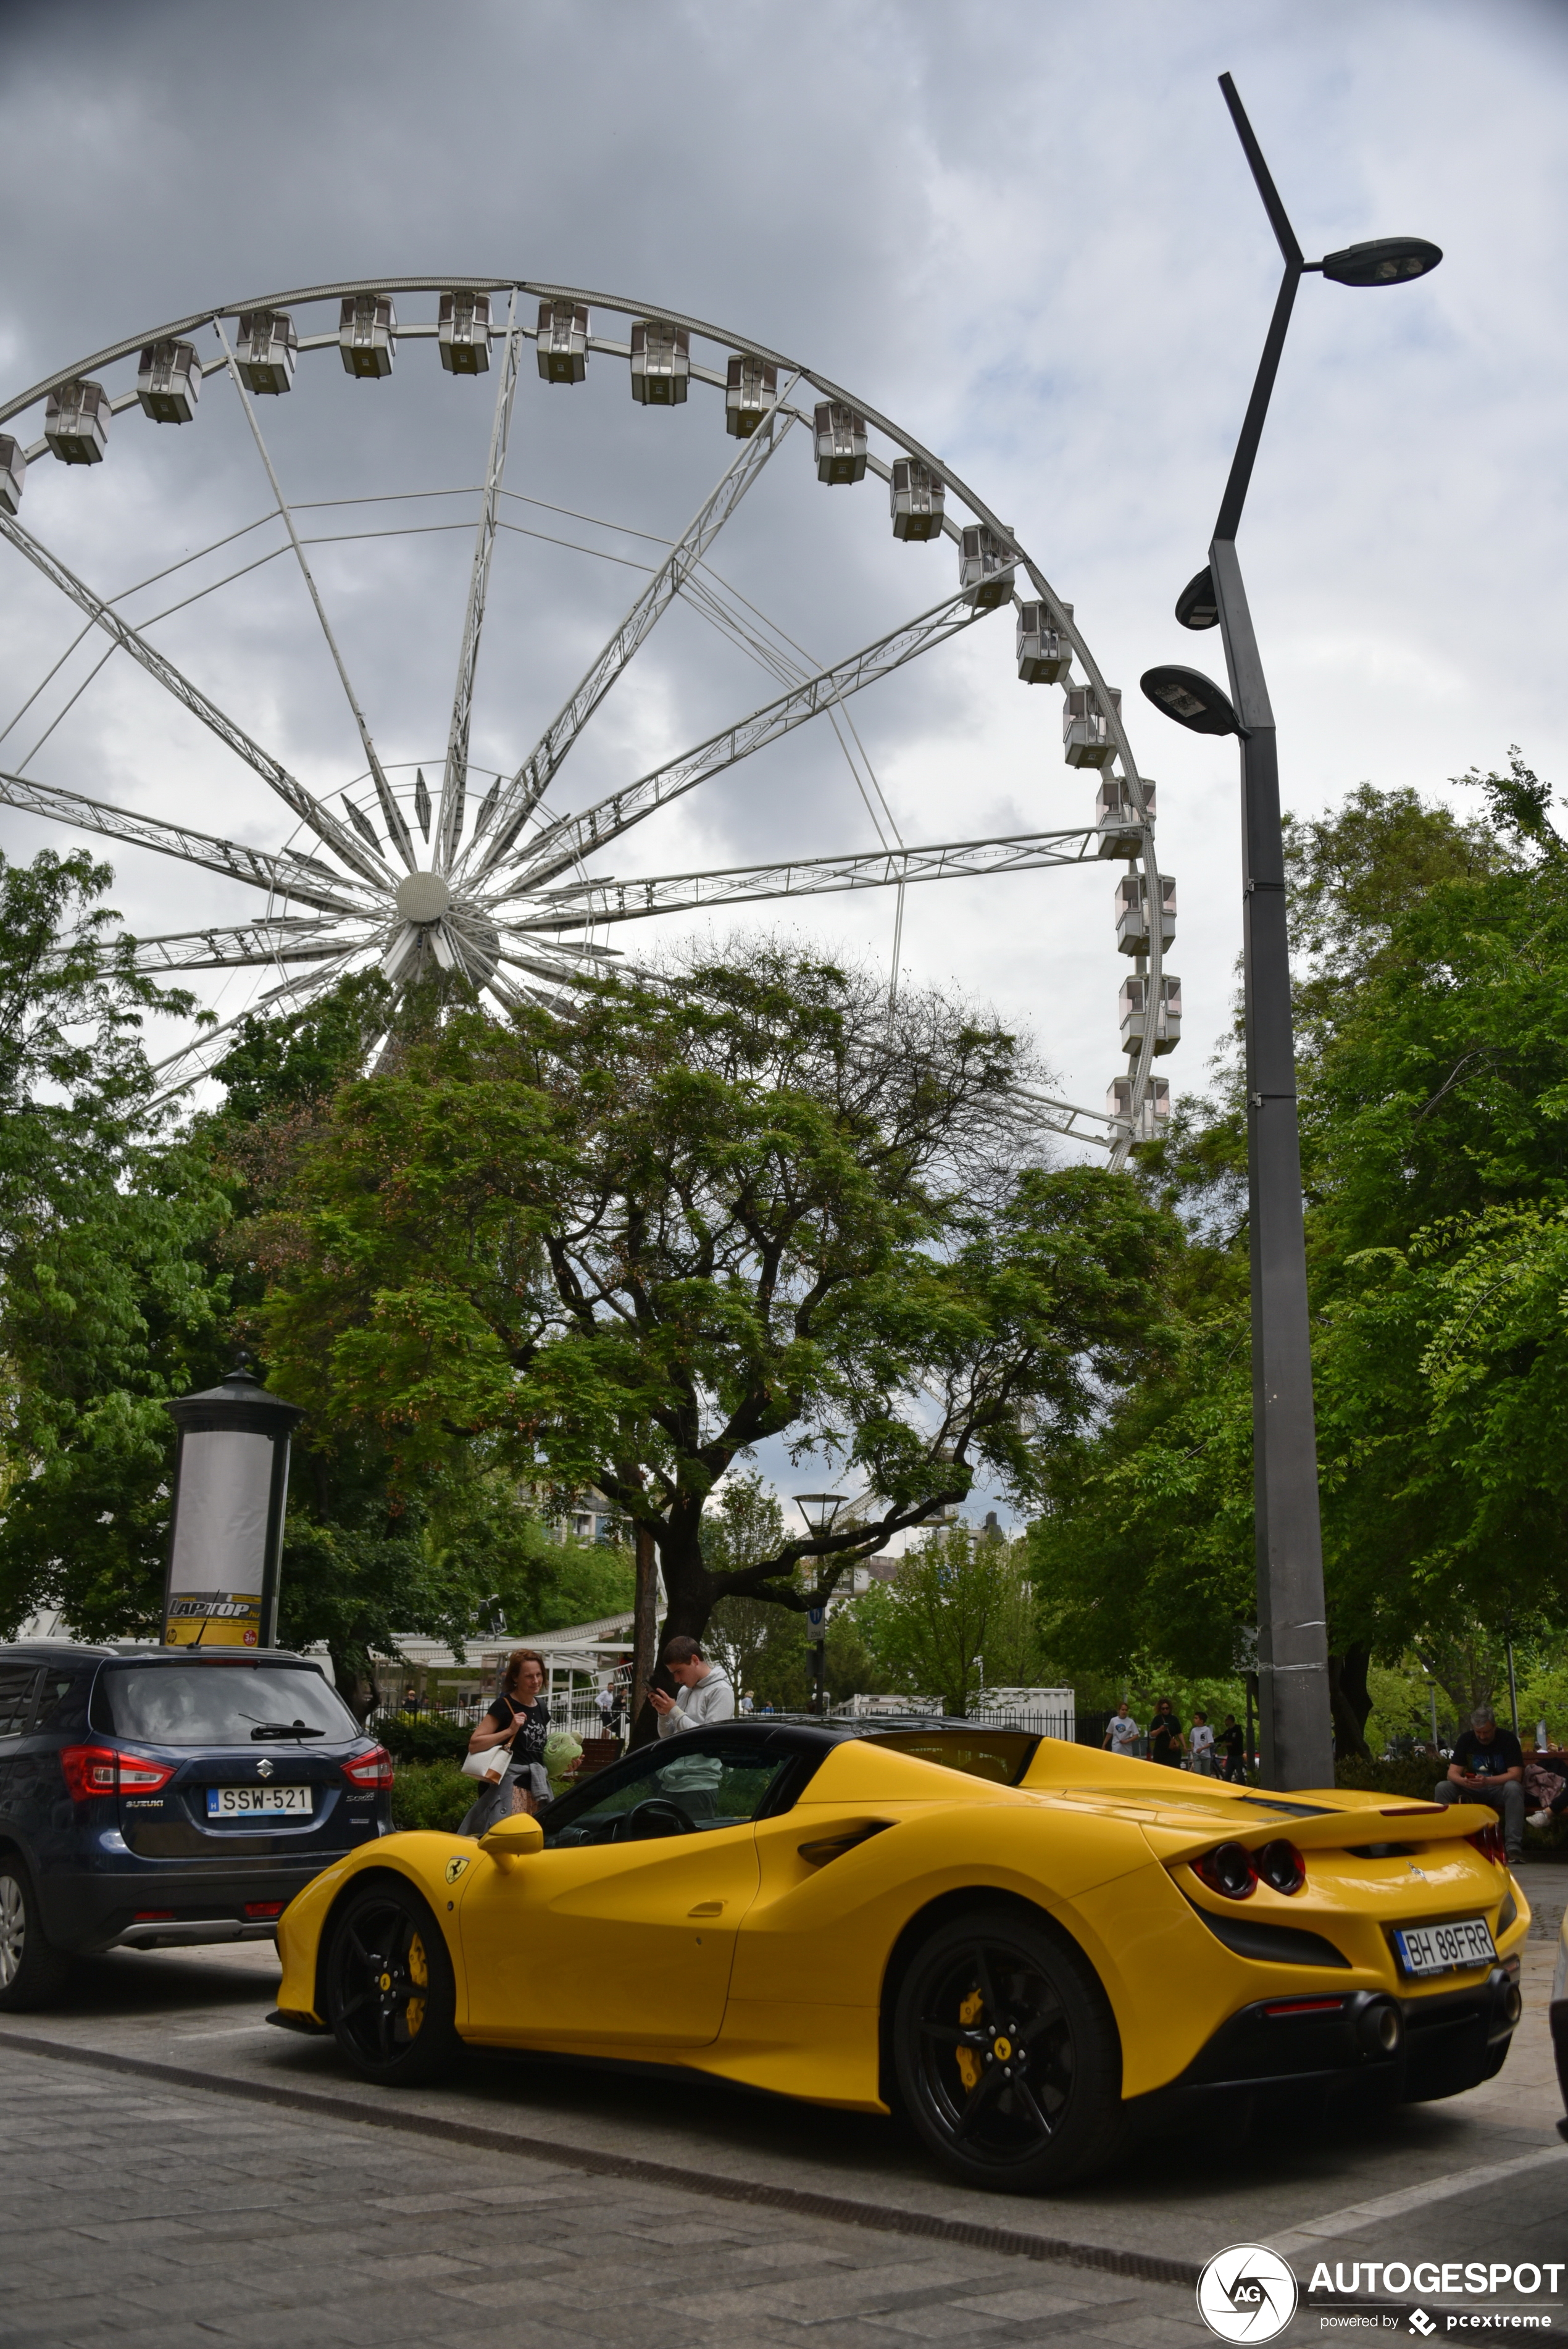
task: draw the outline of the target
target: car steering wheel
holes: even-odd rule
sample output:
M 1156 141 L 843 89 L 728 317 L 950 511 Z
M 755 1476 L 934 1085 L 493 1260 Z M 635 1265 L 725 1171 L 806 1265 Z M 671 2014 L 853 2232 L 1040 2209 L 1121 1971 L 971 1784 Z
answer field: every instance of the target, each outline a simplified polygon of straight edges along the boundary
M 695 1821 L 676 1802 L 665 1797 L 651 1797 L 637 1805 L 625 1817 L 624 1839 L 648 1839 L 674 1833 L 686 1834 L 695 1832 Z

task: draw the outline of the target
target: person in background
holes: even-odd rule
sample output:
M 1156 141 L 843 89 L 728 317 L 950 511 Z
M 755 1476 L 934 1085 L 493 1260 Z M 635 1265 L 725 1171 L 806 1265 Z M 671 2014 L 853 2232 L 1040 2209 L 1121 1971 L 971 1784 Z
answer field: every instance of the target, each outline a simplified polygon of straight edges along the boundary
M 538 1808 L 537 1786 L 544 1786 L 542 1758 L 550 1721 L 548 1700 L 544 1697 L 545 1666 L 538 1651 L 519 1648 L 507 1658 L 501 1694 L 488 1710 L 471 1733 L 468 1750 L 475 1754 L 508 1746 L 511 1756 L 504 1776 L 493 1786 L 486 1786 L 461 1823 L 459 1833 L 480 1836 L 500 1819 L 520 1811 L 533 1812 Z
M 734 1719 L 736 1712 L 735 1689 L 723 1667 L 706 1659 L 696 1640 L 678 1635 L 665 1642 L 660 1661 L 680 1692 L 675 1698 L 650 1683 L 649 1701 L 659 1716 L 658 1733 L 661 1739 L 677 1738 L 682 1732 Z M 715 1799 L 723 1776 L 723 1762 L 717 1754 L 698 1752 L 678 1756 L 660 1770 L 660 1783 L 665 1794 L 695 1817 L 713 1816 Z
M 662 1739 L 698 1726 L 736 1717 L 735 1691 L 724 1668 L 706 1659 L 697 1640 L 678 1635 L 666 1641 L 660 1659 L 671 1679 L 677 1682 L 678 1695 L 675 1697 L 650 1684 L 649 1700 L 659 1718 L 658 1733 Z
M 754 1692 L 747 1690 L 742 1692 L 739 1704 L 739 1711 L 742 1715 L 750 1715 L 755 1710 Z
M 1171 1699 L 1162 1697 L 1158 1702 L 1150 1723 L 1148 1757 L 1151 1763 L 1174 1768 L 1181 1768 L 1185 1747 L 1185 1742 Z
M 602 1735 L 610 1735 L 614 1733 L 611 1725 L 614 1712 L 614 1700 L 610 1684 L 606 1682 L 598 1692 L 596 1702 L 600 1721 Z
M 1213 1775 L 1213 1750 L 1215 1743 L 1215 1733 L 1208 1723 L 1206 1714 L 1199 1711 L 1194 1713 L 1188 1742 L 1192 1769 L 1200 1775 Z
M 1124 1698 L 1120 1702 L 1116 1713 L 1110 1717 L 1103 1744 L 1110 1752 L 1127 1758 L 1137 1758 L 1142 1733 L 1140 1726 L 1130 1714 L 1128 1699 Z
M 1446 1777 L 1434 1787 L 1434 1800 L 1449 1805 L 1470 1802 L 1491 1806 L 1502 1817 L 1507 1859 L 1511 1866 L 1522 1857 L 1522 1831 L 1524 1824 L 1523 1756 L 1517 1738 L 1509 1731 L 1499 1729 L 1491 1707 L 1480 1704 L 1471 1713 L 1471 1724 L 1456 1742 Z
M 1220 1775 L 1229 1783 L 1244 1783 L 1243 1756 L 1245 1732 L 1229 1713 L 1217 1740 L 1222 1754 Z
M 1537 1750 L 1524 1761 L 1523 1780 L 1526 1795 L 1537 1806 L 1527 1815 L 1526 1825 L 1542 1830 L 1568 1812 L 1568 1752 L 1555 1751 L 1542 1744 L 1538 1729 Z

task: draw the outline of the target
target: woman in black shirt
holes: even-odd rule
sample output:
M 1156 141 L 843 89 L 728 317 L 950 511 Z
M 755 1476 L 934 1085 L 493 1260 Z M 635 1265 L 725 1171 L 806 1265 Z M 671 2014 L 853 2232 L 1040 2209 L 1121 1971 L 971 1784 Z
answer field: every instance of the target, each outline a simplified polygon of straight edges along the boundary
M 502 1817 L 538 1807 L 531 1788 L 523 1783 L 532 1765 L 541 1765 L 549 1729 L 549 1704 L 544 1695 L 545 1666 L 536 1651 L 520 1648 L 508 1657 L 501 1693 L 469 1736 L 470 1754 L 508 1747 L 511 1758 L 505 1775 L 495 1785 L 486 1785 L 460 1825 L 459 1833 L 480 1836 Z

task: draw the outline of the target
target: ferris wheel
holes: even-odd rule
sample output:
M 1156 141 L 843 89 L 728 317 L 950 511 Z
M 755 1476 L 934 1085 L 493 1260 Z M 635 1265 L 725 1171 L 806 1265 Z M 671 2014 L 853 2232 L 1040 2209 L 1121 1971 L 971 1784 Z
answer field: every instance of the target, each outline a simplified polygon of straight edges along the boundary
M 200 1081 L 248 1010 L 304 1009 L 352 972 L 379 968 L 397 998 L 436 970 L 459 975 L 507 1012 L 527 999 L 554 1001 L 624 959 L 640 922 L 845 892 L 893 891 L 895 988 L 904 893 L 911 886 L 1107 862 L 1117 947 L 1130 962 L 1113 1019 L 1126 1060 L 1100 1111 L 1027 1092 L 1038 1123 L 1123 1157 L 1167 1118 L 1170 1089 L 1153 1066 L 1180 1039 L 1181 985 L 1163 965 L 1175 934 L 1175 887 L 1156 867 L 1154 786 L 1137 771 L 1120 713 L 1073 616 L 1016 537 L 945 463 L 867 403 L 798 361 L 698 319 L 621 297 L 526 280 L 370 279 L 294 289 L 210 308 L 124 338 L 0 403 L 0 533 L 30 568 L 5 587 L 34 598 L 27 626 L 6 629 L 36 673 L 10 667 L 0 722 L 0 803 L 195 867 L 256 894 L 253 915 L 135 941 L 144 972 L 252 974 L 244 1008 L 192 1034 L 158 1070 L 165 1098 Z M 1062 688 L 1064 760 L 1084 778 L 1082 818 L 1066 829 L 907 844 L 857 726 L 857 696 L 975 631 L 1002 635 L 1012 616 L 1012 647 L 986 646 L 996 675 Z M 806 648 L 717 566 L 717 542 L 745 510 L 860 489 L 855 523 L 909 547 L 949 540 L 957 562 L 940 575 L 916 556 L 921 609 L 832 659 Z M 565 400 L 615 368 L 640 409 L 708 408 L 717 479 L 651 530 L 517 491 L 507 480 L 521 402 Z M 879 846 L 840 854 L 820 837 L 753 865 L 662 872 L 632 836 L 674 804 L 808 727 L 829 758 L 844 761 Z M 497 622 L 500 541 L 511 532 L 639 572 L 634 600 L 549 695 L 550 722 L 521 730 L 510 695 L 520 619 Z M 73 724 L 127 664 L 163 694 L 154 730 L 200 728 L 180 755 L 222 750 L 200 804 L 238 811 L 230 830 L 271 833 L 266 846 L 104 797 L 106 753 L 73 753 Z M 443 640 L 449 687 L 377 732 L 343 616 L 422 539 L 444 533 L 467 554 L 441 574 L 449 616 L 399 574 L 416 641 L 404 666 L 412 685 Z M 288 573 L 296 624 L 353 730 L 307 761 L 313 786 L 263 742 L 256 699 L 288 716 L 304 638 L 254 610 L 227 644 L 221 690 L 253 720 L 242 724 L 207 688 L 191 624 Z M 677 610 L 715 628 L 771 688 L 735 714 L 681 731 L 665 690 L 655 725 L 624 718 L 593 758 L 591 746 Z M 182 470 L 184 435 L 139 440 L 135 539 L 145 575 L 111 594 L 93 573 L 92 492 L 113 477 L 128 417 L 202 431 L 221 400 L 227 403 L 223 462 Z M 300 492 L 301 410 L 315 401 L 342 442 L 341 386 L 385 383 L 408 344 L 394 392 L 352 392 L 381 408 L 346 493 L 324 497 L 321 462 Z M 469 479 L 454 489 L 417 480 L 387 405 L 421 367 L 426 464 L 467 435 Z M 62 522 L 69 559 L 38 534 L 63 512 L 28 474 L 46 458 L 106 473 L 79 484 Z M 263 510 L 242 522 L 234 486 L 242 450 Z M 473 391 L 442 390 L 443 380 L 490 377 L 487 441 Z M 430 424 L 432 397 L 469 402 L 459 424 Z M 369 564 L 367 588 L 342 573 L 347 545 Z M 660 449 L 643 440 L 638 479 L 658 476 Z M 481 685 L 490 759 L 475 745 Z M 571 591 L 552 581 L 537 613 Z

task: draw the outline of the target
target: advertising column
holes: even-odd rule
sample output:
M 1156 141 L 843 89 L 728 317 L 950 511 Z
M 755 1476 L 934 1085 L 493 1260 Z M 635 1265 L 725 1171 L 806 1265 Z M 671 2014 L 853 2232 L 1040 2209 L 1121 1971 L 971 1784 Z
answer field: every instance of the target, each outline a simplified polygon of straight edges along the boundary
M 168 1403 L 179 1431 L 162 1644 L 170 1646 L 274 1647 L 291 1434 L 303 1411 L 269 1393 L 248 1368 L 231 1371 L 219 1386 Z

